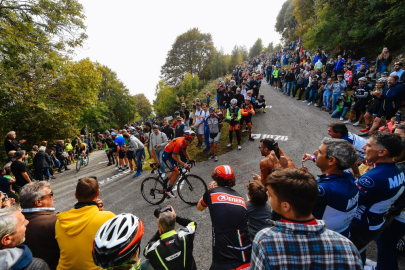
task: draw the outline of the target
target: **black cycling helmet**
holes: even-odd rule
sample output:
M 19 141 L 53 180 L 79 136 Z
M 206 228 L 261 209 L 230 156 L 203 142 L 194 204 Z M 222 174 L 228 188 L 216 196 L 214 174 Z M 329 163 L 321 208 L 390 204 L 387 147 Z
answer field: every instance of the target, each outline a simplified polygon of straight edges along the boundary
M 260 98 L 264 98 L 264 95 L 262 94 L 261 93 Z
M 139 255 L 141 239 L 144 233 L 144 226 L 141 220 L 132 214 L 120 214 L 105 222 L 99 229 L 96 234 L 93 244 L 92 254 L 94 263 L 100 267 L 105 269 L 119 266 L 127 264 L 134 264 Z

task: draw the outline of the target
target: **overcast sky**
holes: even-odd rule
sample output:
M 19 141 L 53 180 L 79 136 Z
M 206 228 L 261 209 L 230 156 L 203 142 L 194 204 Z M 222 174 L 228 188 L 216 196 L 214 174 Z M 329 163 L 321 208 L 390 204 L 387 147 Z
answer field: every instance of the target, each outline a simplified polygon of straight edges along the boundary
M 197 27 L 204 33 L 211 33 L 215 47 L 224 49 L 224 53 L 230 53 L 234 45 L 244 45 L 249 49 L 253 45 L 257 38 L 261 38 L 265 47 L 272 41 L 275 45 L 279 43 L 280 35 L 274 31 L 274 27 L 277 15 L 284 1 L 265 1 L 215 0 L 195 1 L 191 0 L 149 1 L 119 0 L 114 1 L 98 0 L 78 0 L 83 5 L 85 14 L 88 38 L 82 48 L 76 50 L 75 61 L 87 57 L 109 67 L 117 73 L 118 77 L 128 88 L 132 94 L 144 93 L 151 102 L 155 99 L 155 87 L 159 80 L 160 70 L 176 37 L 192 28 Z

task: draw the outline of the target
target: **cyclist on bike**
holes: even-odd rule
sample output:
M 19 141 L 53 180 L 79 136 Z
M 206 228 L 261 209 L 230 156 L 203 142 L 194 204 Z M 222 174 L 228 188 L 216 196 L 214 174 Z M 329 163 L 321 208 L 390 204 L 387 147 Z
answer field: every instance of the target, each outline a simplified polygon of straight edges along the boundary
M 175 182 L 179 175 L 179 172 L 177 166 L 178 164 L 182 165 L 186 170 L 190 169 L 189 165 L 181 160 L 179 156 L 181 150 L 186 157 L 192 164 L 196 162 L 190 158 L 187 150 L 187 146 L 192 142 L 196 135 L 194 131 L 187 130 L 189 131 L 184 132 L 184 137 L 180 137 L 176 138 L 169 142 L 169 143 L 165 148 L 162 156 L 163 160 L 168 168 L 172 171 L 164 181 L 165 184 L 169 183 L 165 192 L 168 196 L 172 198 L 176 198 L 171 191 Z
M 81 155 L 84 157 L 86 156 L 87 150 L 87 145 L 83 142 L 80 140 L 79 140 L 76 145 L 77 151 L 76 149 L 76 153 L 78 153 L 78 156 Z

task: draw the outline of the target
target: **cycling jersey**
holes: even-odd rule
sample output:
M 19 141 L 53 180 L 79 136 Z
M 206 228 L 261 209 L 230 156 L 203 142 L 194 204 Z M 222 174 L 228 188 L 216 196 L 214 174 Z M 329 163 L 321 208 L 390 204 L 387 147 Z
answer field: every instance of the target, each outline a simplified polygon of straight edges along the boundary
M 201 201 L 201 205 L 209 208 L 212 225 L 212 253 L 213 261 L 217 263 L 227 264 L 228 263 L 238 263 L 242 264 L 250 262 L 251 252 L 251 241 L 248 232 L 246 212 L 246 205 L 244 200 L 240 194 L 234 190 L 228 187 L 219 187 L 205 191 Z
M 358 152 L 359 156 L 358 160 L 360 161 L 360 162 L 364 160 L 364 150 L 361 148 L 366 144 L 367 140 L 357 135 L 350 132 L 348 132 L 348 134 L 341 137 L 341 139 L 348 141 L 351 144 L 355 147 Z
M 385 221 L 384 216 L 391 206 L 404 191 L 404 173 L 399 170 L 395 163 L 374 163 L 374 168 L 362 175 L 356 182 L 356 184 L 359 190 L 359 195 L 358 208 L 352 223 L 357 226 L 370 230 L 377 230 L 381 228 Z
M 349 226 L 356 212 L 358 205 L 358 200 L 359 192 L 355 183 L 355 179 L 350 172 L 346 172 L 343 174 L 337 174 L 333 175 L 325 174 L 320 176 L 318 180 L 318 192 L 319 192 L 317 201 L 313 210 L 313 216 L 317 219 L 321 219 L 325 221 L 327 228 L 343 235 L 349 238 Z
M 125 144 L 125 140 L 122 136 L 118 136 L 115 140 L 115 142 L 118 146 L 122 148 Z
M 178 155 L 181 149 L 186 149 L 187 147 L 186 142 L 185 144 L 185 139 L 184 137 L 180 137 L 172 140 L 168 143 L 164 149 L 164 151 L 171 154 L 172 153 Z
M 216 134 L 220 132 L 220 127 L 218 126 L 222 124 L 222 119 L 221 119 L 217 116 L 215 114 L 213 118 L 209 117 L 206 120 L 206 122 L 209 128 L 211 134 Z
M 145 248 L 144 255 L 149 261 L 154 270 L 164 270 L 171 269 L 182 270 L 180 269 L 189 270 L 195 270 L 197 269 L 195 261 L 193 257 L 193 242 L 197 225 L 196 223 L 189 219 L 176 216 L 176 222 L 185 227 L 176 232 L 175 229 L 160 235 L 158 231 L 149 242 Z

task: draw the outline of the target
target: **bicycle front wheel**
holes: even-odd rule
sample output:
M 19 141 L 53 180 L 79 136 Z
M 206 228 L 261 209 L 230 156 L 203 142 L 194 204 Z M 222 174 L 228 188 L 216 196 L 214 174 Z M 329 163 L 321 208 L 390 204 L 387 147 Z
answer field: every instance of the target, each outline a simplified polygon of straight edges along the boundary
M 79 172 L 82 164 L 82 160 L 81 157 L 79 157 L 76 164 L 76 171 Z
M 191 174 L 187 174 L 189 175 L 186 175 L 178 182 L 177 187 L 177 191 L 179 195 L 180 198 L 186 203 L 192 205 L 196 205 L 207 189 L 207 186 L 203 179 L 196 175 Z
M 165 200 L 166 196 L 163 182 L 158 179 L 154 177 L 149 177 L 144 180 L 143 181 L 141 185 L 141 193 L 144 199 L 149 203 L 153 205 L 157 205 L 161 203 Z

